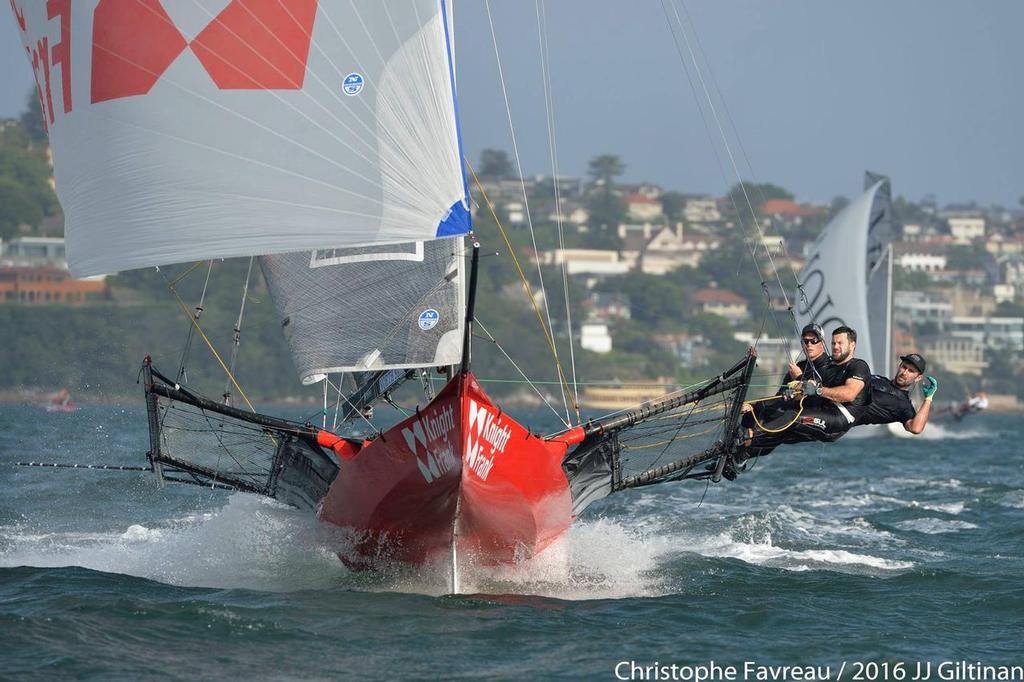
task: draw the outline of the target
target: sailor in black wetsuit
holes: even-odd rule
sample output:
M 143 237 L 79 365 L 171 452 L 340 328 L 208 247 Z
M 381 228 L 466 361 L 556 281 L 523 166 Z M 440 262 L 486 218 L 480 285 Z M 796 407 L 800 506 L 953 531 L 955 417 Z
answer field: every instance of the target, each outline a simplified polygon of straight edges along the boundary
M 781 396 L 792 393 L 791 384 L 795 381 L 802 382 L 808 380 L 822 381 L 822 374 L 831 363 L 831 358 L 825 351 L 823 330 L 819 325 L 812 323 L 805 326 L 801 332 L 801 344 L 805 358 L 795 362 L 790 361 L 788 373 L 783 376 L 782 383 L 776 395 Z M 772 401 L 755 403 L 751 412 L 745 414 L 742 422 L 745 427 L 752 428 L 756 425 L 755 418 L 762 423 L 774 422 L 777 417 L 789 411 L 793 403 L 787 400 L 774 400 Z
M 879 375 L 872 375 L 871 380 L 872 399 L 867 411 L 857 421 L 855 425 L 901 423 L 905 430 L 915 435 L 923 432 L 930 416 L 932 400 L 937 388 L 937 380 L 931 376 L 925 376 L 926 362 L 922 356 L 916 353 L 900 356 L 901 363 L 893 380 Z M 916 382 L 922 382 L 923 404 L 919 410 L 915 409 L 909 397 L 909 390 Z
M 841 437 L 866 413 L 871 400 L 871 392 L 867 387 L 871 376 L 868 364 L 855 356 L 857 332 L 845 325 L 834 330 L 832 337 L 832 361 L 816 368 L 820 379 L 803 381 L 802 386 L 803 397 L 799 403 L 788 400 L 782 408 L 771 411 L 768 421 L 760 420 L 761 414 L 756 414 L 760 423 L 747 430 L 743 450 L 733 457 L 735 463 L 754 457 L 767 455 L 779 445 L 810 441 L 832 442 Z M 743 424 L 749 428 L 753 414 L 745 417 Z M 802 340 L 810 341 L 811 334 L 801 334 Z M 755 410 L 744 410 L 751 414 Z

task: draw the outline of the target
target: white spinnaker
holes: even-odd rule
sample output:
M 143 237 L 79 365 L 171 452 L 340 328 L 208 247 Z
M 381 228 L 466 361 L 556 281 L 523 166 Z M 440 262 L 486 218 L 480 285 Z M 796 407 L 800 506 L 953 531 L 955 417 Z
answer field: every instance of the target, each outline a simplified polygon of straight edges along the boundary
M 877 328 L 888 322 L 888 316 L 872 309 L 880 307 L 883 312 L 888 306 L 884 296 L 877 295 L 880 289 L 887 289 L 887 282 L 880 288 L 880 277 L 888 277 L 888 269 L 885 263 L 878 264 L 889 252 L 887 247 L 891 239 L 891 208 L 889 204 L 889 181 L 885 179 L 875 182 L 859 197 L 838 213 L 826 227 L 815 243 L 810 257 L 799 277 L 805 296 L 797 292 L 796 316 L 798 329 L 811 322 L 820 323 L 828 337 L 836 327 L 846 324 L 858 332 L 857 356 L 868 362 L 874 372 L 885 372 L 887 367 L 886 348 L 882 340 L 890 330 Z M 878 219 L 884 210 L 888 223 Z
M 75 0 L 67 23 L 47 17 L 46 2 L 13 1 L 29 56 L 45 39 L 49 58 L 57 45 L 71 45 L 67 60 L 36 68 L 49 125 L 58 194 L 65 212 L 69 265 L 77 277 L 192 260 L 431 239 L 470 231 L 458 130 L 445 0 L 406 0 L 398 4 L 370 0 L 294 0 L 284 3 L 237 0 Z M 68 97 L 63 96 L 64 69 L 68 71 Z
M 260 260 L 301 380 L 306 384 L 314 383 L 330 373 L 453 365 L 461 361 L 465 310 L 465 284 L 463 240 L 458 238 L 380 246 L 332 249 L 263 256 Z

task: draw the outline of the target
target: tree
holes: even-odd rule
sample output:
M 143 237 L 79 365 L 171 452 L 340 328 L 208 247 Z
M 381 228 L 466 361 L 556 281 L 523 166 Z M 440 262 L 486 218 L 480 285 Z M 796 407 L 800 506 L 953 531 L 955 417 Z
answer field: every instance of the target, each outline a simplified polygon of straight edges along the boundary
M 833 198 L 830 204 L 829 216 L 834 216 L 844 209 L 850 204 L 850 200 L 844 196 L 840 195 Z
M 484 149 L 481 153 L 478 175 L 482 178 L 497 180 L 503 179 L 514 175 L 513 167 L 508 157 L 508 155 L 504 150 L 490 149 Z
M 593 158 L 589 161 L 588 168 L 588 173 L 591 177 L 594 185 L 604 187 L 606 191 L 611 191 L 613 187 L 615 179 L 625 172 L 625 166 L 618 155 L 604 154 Z
M 615 179 L 624 173 L 625 166 L 617 155 L 603 154 L 590 160 L 588 170 L 592 180 L 586 206 L 589 216 L 589 222 L 592 232 L 591 245 L 597 248 L 617 249 L 621 247 L 621 241 L 617 233 L 618 225 L 626 220 L 626 206 L 615 189 Z
M 783 199 L 792 200 L 795 196 L 783 188 L 770 183 L 753 183 L 744 181 L 733 186 L 728 194 L 730 204 L 738 208 L 739 212 L 743 214 L 750 210 L 747 205 L 748 198 L 755 211 L 765 202 L 774 199 Z
M 667 191 L 661 194 L 660 199 L 663 209 L 663 213 L 668 219 L 672 219 L 681 215 L 685 206 L 687 199 L 685 195 L 679 192 L 671 191 Z
M 35 90 L 29 92 L 26 104 L 26 109 L 22 114 L 19 121 L 22 129 L 26 132 L 31 142 L 45 144 L 47 143 L 47 133 L 45 128 L 42 110 L 40 101 Z

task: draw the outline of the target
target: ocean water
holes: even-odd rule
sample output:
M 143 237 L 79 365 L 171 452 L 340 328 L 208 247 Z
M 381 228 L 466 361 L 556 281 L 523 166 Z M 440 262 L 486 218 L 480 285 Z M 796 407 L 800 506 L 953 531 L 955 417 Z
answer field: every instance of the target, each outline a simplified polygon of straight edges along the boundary
M 15 468 L 15 460 L 141 464 L 147 443 L 142 407 L 85 407 L 73 414 L 49 414 L 30 406 L 0 407 L 0 679 L 615 679 L 619 662 L 653 665 L 783 665 L 831 666 L 831 680 L 842 663 L 967 661 L 995 665 L 1024 665 L 1024 430 L 1018 417 L 981 415 L 957 425 L 934 424 L 918 439 L 875 438 L 781 449 L 734 482 L 672 484 L 621 494 L 595 505 L 558 545 L 521 567 L 479 571 L 463 577 L 463 594 L 445 595 L 446 571 L 429 567 L 370 574 L 349 572 L 335 557 L 348 538 L 303 513 L 255 496 L 182 486 L 160 489 L 146 473 Z

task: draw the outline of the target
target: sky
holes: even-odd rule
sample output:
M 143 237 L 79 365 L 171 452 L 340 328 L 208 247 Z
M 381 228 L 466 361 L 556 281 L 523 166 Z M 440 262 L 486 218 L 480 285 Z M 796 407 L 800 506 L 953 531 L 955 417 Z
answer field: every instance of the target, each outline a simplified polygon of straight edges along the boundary
M 1019 0 L 924 0 L 833 2 L 814 0 L 598 0 L 544 0 L 552 93 L 554 142 L 561 174 L 584 176 L 589 158 L 606 153 L 619 155 L 627 165 L 626 181 L 652 181 L 672 190 L 720 195 L 739 177 L 781 185 L 805 201 L 824 201 L 860 193 L 864 169 L 887 173 L 895 193 L 917 201 L 932 193 L 941 204 L 974 202 L 1016 207 L 1024 194 L 1024 93 L 1018 73 L 1024 62 L 1024 43 L 1018 36 L 1024 21 L 1024 3 Z M 491 22 L 485 0 L 456 0 L 456 63 L 465 154 L 475 161 L 485 147 L 514 151 L 491 31 L 492 20 L 522 168 L 527 175 L 552 172 L 536 13 L 537 1 L 490 0 Z M 12 14 L 0 5 L 0 117 L 17 116 L 23 109 L 33 81 Z M 696 84 L 691 88 L 673 37 L 676 12 L 685 24 L 688 41 L 701 67 L 699 76 L 693 69 L 686 42 L 679 42 Z M 712 112 L 699 83 L 702 77 L 711 93 Z M 715 118 L 725 131 L 726 149 Z

